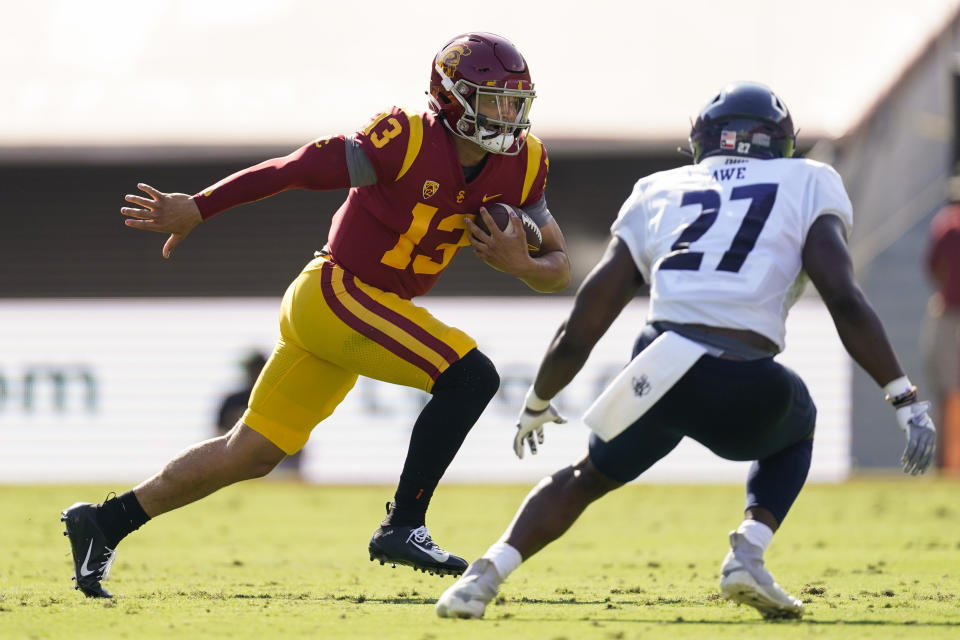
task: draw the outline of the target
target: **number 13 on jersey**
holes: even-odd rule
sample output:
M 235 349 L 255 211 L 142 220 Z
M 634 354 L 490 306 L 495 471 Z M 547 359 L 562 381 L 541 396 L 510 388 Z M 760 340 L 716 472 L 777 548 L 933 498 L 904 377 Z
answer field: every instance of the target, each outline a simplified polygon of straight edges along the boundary
M 469 245 L 463 214 L 453 214 L 442 218 L 437 225 L 437 231 L 450 232 L 461 231 L 458 241 L 453 243 L 444 242 L 428 248 L 433 251 L 440 251 L 442 255 L 439 263 L 426 255 L 418 255 L 414 258 L 412 254 L 415 246 L 420 245 L 430 228 L 431 223 L 439 209 L 419 202 L 412 210 L 412 220 L 410 226 L 399 238 L 395 246 L 381 257 L 381 263 L 400 270 L 406 269 L 412 258 L 414 274 L 436 274 L 445 268 L 460 247 Z

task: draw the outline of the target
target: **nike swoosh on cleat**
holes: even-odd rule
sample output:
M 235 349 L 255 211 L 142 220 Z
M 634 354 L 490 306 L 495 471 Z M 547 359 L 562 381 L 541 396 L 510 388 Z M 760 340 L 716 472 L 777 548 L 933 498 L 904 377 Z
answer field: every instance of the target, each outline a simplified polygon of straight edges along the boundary
M 87 564 L 90 558 L 92 550 L 93 540 L 91 539 L 86 556 L 83 563 L 80 568 L 80 573 L 82 577 L 86 577 L 96 572 L 87 568 Z
M 436 551 L 432 549 L 424 547 L 412 540 L 409 542 L 436 561 L 441 562 L 446 562 L 450 556 L 449 552 L 443 551 Z

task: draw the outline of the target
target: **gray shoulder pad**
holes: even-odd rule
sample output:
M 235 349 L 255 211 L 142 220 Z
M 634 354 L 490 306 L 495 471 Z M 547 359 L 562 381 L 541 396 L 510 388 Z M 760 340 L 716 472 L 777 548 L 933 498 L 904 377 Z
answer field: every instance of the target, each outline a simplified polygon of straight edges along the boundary
M 351 136 L 346 136 L 346 159 L 351 185 L 353 187 L 368 186 L 377 183 L 377 177 L 372 164 L 352 134 Z
M 530 205 L 523 207 L 523 211 L 529 215 L 537 225 L 537 226 L 542 228 L 552 220 L 552 216 L 547 207 L 545 196 L 542 196 L 538 201 Z

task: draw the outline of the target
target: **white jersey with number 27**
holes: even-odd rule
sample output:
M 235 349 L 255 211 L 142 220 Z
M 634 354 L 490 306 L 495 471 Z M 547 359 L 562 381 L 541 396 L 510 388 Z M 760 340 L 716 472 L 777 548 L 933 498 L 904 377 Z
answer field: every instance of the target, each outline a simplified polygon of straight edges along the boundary
M 839 175 L 831 166 L 808 159 L 782 159 L 764 160 L 715 155 L 696 164 L 653 174 L 637 181 L 610 231 L 626 243 L 641 274 L 651 285 L 650 321 L 667 321 L 750 330 L 765 336 L 784 349 L 786 313 L 803 290 L 802 251 L 809 228 L 821 214 L 838 215 L 849 232 L 852 227 L 852 207 Z

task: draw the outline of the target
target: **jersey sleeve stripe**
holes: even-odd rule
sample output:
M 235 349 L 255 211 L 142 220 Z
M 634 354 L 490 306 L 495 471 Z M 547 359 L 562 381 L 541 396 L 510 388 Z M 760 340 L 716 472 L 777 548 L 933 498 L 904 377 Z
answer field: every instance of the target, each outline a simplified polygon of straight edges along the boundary
M 530 192 L 540 168 L 540 162 L 543 152 L 542 143 L 534 135 L 529 135 L 526 143 L 527 153 L 527 162 L 522 193 L 520 201 L 523 206 Z
M 422 370 L 434 381 L 441 373 L 440 369 L 425 358 L 419 355 L 377 327 L 373 326 L 357 315 L 343 303 L 336 293 L 336 289 L 343 285 L 341 280 L 343 272 L 329 263 L 322 265 L 321 280 L 321 287 L 325 301 L 337 317 L 349 327 L 373 341 L 400 358 Z M 348 304 L 351 299 L 347 298 Z
M 410 128 L 407 145 L 406 153 L 401 167 L 395 180 L 398 181 L 402 178 L 412 165 L 419 153 L 422 145 L 423 137 L 423 124 L 420 115 L 404 110 Z

